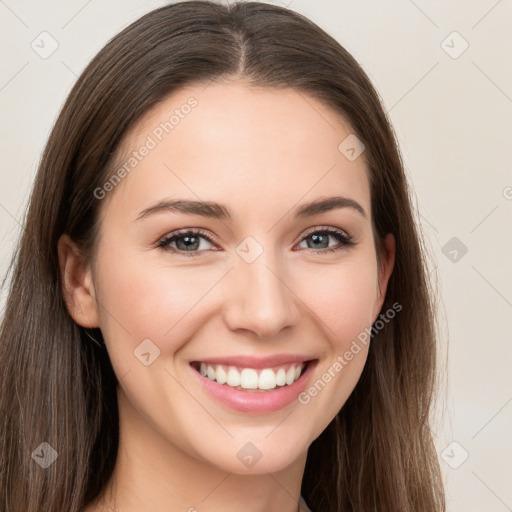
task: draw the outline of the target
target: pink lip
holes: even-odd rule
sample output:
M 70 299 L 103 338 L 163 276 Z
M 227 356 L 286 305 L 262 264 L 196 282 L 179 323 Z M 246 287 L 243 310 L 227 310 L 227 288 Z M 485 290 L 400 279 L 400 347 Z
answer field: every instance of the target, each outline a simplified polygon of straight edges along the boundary
M 275 359 L 265 357 L 265 366 L 254 366 L 255 361 L 259 364 L 263 364 L 261 360 L 252 360 L 251 364 L 247 364 L 247 358 L 219 358 L 201 361 L 206 362 L 238 366 L 243 359 L 243 366 L 255 368 L 277 366 L 286 362 L 309 361 L 305 370 L 298 380 L 291 384 L 264 392 L 244 391 L 220 384 L 203 376 L 191 365 L 191 369 L 202 387 L 206 392 L 223 405 L 235 410 L 246 413 L 270 413 L 281 409 L 293 403 L 305 388 L 317 361 L 309 359 L 297 359 L 297 355 L 286 359 L 279 359 L 277 363 Z

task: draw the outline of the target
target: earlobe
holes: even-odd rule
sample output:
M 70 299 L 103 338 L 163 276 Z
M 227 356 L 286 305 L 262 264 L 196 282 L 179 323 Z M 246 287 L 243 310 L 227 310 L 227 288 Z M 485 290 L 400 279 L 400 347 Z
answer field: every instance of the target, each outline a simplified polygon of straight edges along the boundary
M 99 326 L 99 322 L 97 305 L 90 266 L 85 265 L 83 257 L 77 246 L 68 235 L 62 235 L 59 240 L 58 245 L 58 253 L 61 283 L 63 296 L 67 306 L 68 311 L 70 315 L 76 323 L 84 327 L 91 328 Z

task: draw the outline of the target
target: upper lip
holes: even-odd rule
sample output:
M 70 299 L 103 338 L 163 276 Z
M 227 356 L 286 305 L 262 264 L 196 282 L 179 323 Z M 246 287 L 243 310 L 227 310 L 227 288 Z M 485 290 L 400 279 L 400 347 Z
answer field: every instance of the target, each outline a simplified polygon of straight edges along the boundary
M 220 357 L 210 357 L 192 360 L 190 364 L 196 363 L 215 364 L 219 364 L 227 366 L 234 366 L 239 367 L 260 369 L 269 368 L 282 365 L 294 363 L 301 363 L 315 359 L 314 357 L 306 355 L 292 354 L 277 354 L 264 357 L 258 357 L 247 355 L 230 356 Z

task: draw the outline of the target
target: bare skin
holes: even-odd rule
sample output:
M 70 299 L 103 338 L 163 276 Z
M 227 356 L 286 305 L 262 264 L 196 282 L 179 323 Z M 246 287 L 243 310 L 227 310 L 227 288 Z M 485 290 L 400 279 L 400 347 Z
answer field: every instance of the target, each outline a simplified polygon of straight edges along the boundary
M 119 383 L 120 445 L 114 476 L 98 500 L 86 508 L 86 512 L 194 511 L 201 512 L 297 512 L 308 447 L 323 431 L 343 405 L 359 380 L 369 347 L 364 346 L 307 405 L 298 401 L 271 413 L 238 412 L 217 401 L 201 387 L 190 361 L 230 355 L 266 356 L 284 353 L 306 355 L 317 362 L 308 384 L 316 382 L 350 346 L 354 339 L 379 316 L 395 257 L 395 240 L 388 234 L 380 271 L 372 234 L 370 191 L 364 155 L 350 162 L 337 148 L 353 130 L 319 101 L 289 89 L 256 88 L 238 80 L 180 89 L 143 116 L 126 137 L 118 164 L 146 143 L 150 135 L 157 143 L 102 200 L 100 237 L 94 262 L 84 262 L 74 243 L 65 235 L 59 242 L 59 256 L 70 313 L 80 326 L 100 327 Z M 221 203 L 233 217 L 222 219 L 165 209 L 139 218 L 140 213 L 162 200 L 175 198 Z M 332 196 L 343 196 L 359 203 L 365 215 L 350 205 L 304 217 L 295 216 L 297 207 Z M 184 251 L 183 237 L 165 248 L 157 246 L 165 236 L 182 229 L 203 229 L 210 241 L 201 235 L 192 257 Z M 193 96 L 198 103 L 159 141 L 154 130 Z M 161 351 L 148 367 L 133 352 L 147 338 Z M 256 446 L 262 456 L 251 468 L 243 464 L 236 453 L 249 442 Z M 331 233 L 321 235 L 326 227 L 350 236 L 354 245 L 344 245 Z M 241 255 L 240 246 L 259 256 L 249 264 Z

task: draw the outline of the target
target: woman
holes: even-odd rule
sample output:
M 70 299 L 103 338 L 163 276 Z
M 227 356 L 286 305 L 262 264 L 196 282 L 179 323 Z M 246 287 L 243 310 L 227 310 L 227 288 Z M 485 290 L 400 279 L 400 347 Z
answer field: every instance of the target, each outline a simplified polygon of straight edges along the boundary
M 74 87 L 52 131 L 39 168 L 20 245 L 14 261 L 11 287 L 1 334 L 1 504 L 5 512 L 24 511 L 278 511 L 443 511 L 444 501 L 440 473 L 428 422 L 435 381 L 435 342 L 433 304 L 402 165 L 394 137 L 376 93 L 362 69 L 338 43 L 310 21 L 288 9 L 252 2 L 223 6 L 201 0 L 171 4 L 147 14 L 112 39 L 91 62 Z

